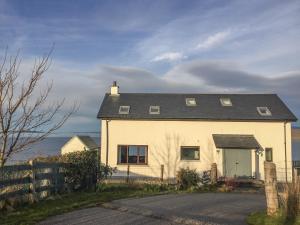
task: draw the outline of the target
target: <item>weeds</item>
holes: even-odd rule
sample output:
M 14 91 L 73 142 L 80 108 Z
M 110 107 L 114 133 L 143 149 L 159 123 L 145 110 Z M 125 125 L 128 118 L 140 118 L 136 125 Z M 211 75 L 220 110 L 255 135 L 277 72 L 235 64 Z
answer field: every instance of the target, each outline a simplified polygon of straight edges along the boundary
M 300 180 L 299 178 L 295 178 L 294 182 L 283 184 L 282 189 L 283 190 L 281 195 L 280 196 L 280 205 L 283 210 L 285 213 L 287 220 L 292 220 L 296 218 L 299 216 L 300 206 Z

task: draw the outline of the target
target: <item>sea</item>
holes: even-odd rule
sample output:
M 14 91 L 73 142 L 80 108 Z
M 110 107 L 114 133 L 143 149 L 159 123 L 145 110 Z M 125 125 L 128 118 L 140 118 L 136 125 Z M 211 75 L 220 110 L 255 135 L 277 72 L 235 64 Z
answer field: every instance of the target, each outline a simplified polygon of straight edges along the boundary
M 29 147 L 23 151 L 17 153 L 12 155 L 10 159 L 7 162 L 8 166 L 10 164 L 14 164 L 24 162 L 33 159 L 37 157 L 43 157 L 60 155 L 61 149 L 61 147 L 72 137 L 49 137 L 39 142 L 34 144 Z M 99 147 L 100 139 L 99 137 L 98 137 L 91 137 Z
M 60 155 L 61 147 L 72 137 L 49 137 L 38 143 L 32 145 L 27 149 L 21 152 L 15 154 L 8 160 L 7 164 L 13 164 L 22 162 L 39 157 L 44 157 L 51 156 Z M 297 139 L 292 141 L 292 156 L 293 160 L 300 160 L 300 140 Z M 100 141 L 99 137 L 92 137 L 96 144 L 100 146 Z

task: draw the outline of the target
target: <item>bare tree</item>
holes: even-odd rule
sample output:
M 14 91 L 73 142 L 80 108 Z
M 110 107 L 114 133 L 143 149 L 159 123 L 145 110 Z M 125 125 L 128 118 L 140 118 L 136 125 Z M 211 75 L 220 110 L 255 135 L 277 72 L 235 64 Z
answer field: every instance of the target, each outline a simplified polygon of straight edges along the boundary
M 172 180 L 176 175 L 176 173 L 179 168 L 178 169 L 180 158 L 179 152 L 180 150 L 180 145 L 183 143 L 178 134 L 174 133 L 173 134 L 167 133 L 166 132 L 165 137 L 165 138 L 161 145 L 155 146 L 154 147 L 154 154 L 153 151 L 151 157 L 156 161 L 157 165 L 164 165 L 165 175 L 166 179 L 167 178 L 168 182 L 171 182 Z M 152 170 L 153 173 L 156 174 L 156 170 Z
M 49 104 L 47 100 L 52 88 L 52 83 L 47 85 L 45 89 L 41 87 L 41 80 L 48 69 L 50 64 L 50 58 L 51 51 L 40 59 L 36 60 L 28 80 L 19 84 L 20 78 L 19 67 L 21 61 L 19 55 L 8 57 L 6 51 L 3 59 L 0 63 L 0 167 L 3 167 L 11 155 L 26 149 L 31 145 L 44 139 L 63 125 L 66 121 L 78 108 L 74 105 L 69 112 L 64 113 L 61 118 L 56 118 L 60 112 L 64 103 L 64 99 L 58 102 Z

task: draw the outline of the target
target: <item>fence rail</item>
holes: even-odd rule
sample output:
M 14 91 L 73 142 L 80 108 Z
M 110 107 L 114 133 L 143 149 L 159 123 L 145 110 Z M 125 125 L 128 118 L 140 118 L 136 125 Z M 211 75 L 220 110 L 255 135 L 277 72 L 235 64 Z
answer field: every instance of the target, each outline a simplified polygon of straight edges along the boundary
M 300 176 L 300 160 L 296 160 L 298 161 L 293 161 L 292 164 L 294 176 Z
M 296 160 L 298 161 L 293 161 L 293 167 L 297 167 L 300 168 L 300 160 Z
M 64 171 L 66 164 L 60 163 L 56 163 L 40 162 L 32 161 L 28 164 L 24 165 L 14 165 L 6 166 L 0 169 L 0 201 L 8 199 L 22 196 L 27 195 L 31 195 L 31 197 L 37 199 L 42 198 L 51 194 L 56 193 L 63 191 L 65 184 L 65 176 Z M 46 194 L 42 195 L 42 192 L 47 192 Z

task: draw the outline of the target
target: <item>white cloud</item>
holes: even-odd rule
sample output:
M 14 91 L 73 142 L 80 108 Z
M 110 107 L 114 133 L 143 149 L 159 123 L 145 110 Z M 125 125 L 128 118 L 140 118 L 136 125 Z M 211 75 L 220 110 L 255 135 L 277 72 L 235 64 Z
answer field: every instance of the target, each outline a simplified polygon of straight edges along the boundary
M 159 55 L 152 59 L 152 61 L 156 62 L 161 61 L 170 61 L 168 62 L 177 61 L 183 59 L 187 58 L 186 57 L 186 56 L 179 52 L 166 52 L 168 53 L 164 53 L 160 55 Z
M 109 91 L 110 86 L 115 79 L 118 82 L 121 92 L 171 92 L 187 93 L 191 92 L 200 93 L 224 93 L 228 92 L 233 93 L 263 93 L 267 92 L 278 93 L 288 103 L 298 116 L 300 115 L 300 104 L 298 100 L 300 98 L 300 94 L 298 90 L 300 85 L 300 70 L 286 70 L 271 76 L 265 73 L 250 72 L 242 65 L 230 61 L 214 60 L 196 60 L 178 64 L 170 69 L 166 72 L 159 75 L 147 70 L 135 67 L 129 67 L 113 66 L 94 64 L 87 68 L 83 68 L 68 61 L 60 61 L 54 60 L 50 68 L 45 74 L 45 79 L 42 83 L 52 80 L 54 81 L 53 91 L 49 97 L 50 103 L 61 100 L 65 98 L 65 105 L 63 112 L 67 111 L 75 102 L 80 103 L 80 109 L 65 125 L 61 131 L 93 131 L 99 129 L 99 123 L 96 118 L 104 94 Z M 34 60 L 28 58 L 22 61 L 20 72 L 24 76 L 20 77 L 26 79 L 30 73 Z
M 234 63 L 223 61 L 210 61 L 196 60 L 177 65 L 165 73 L 159 76 L 149 71 L 133 67 L 127 67 L 100 65 L 94 65 L 87 69 L 81 69 L 68 63 L 55 61 L 45 75 L 45 81 L 53 79 L 54 83 L 53 91 L 49 98 L 50 102 L 66 98 L 64 111 L 67 111 L 74 101 L 80 103 L 80 109 L 64 126 L 60 131 L 91 131 L 99 129 L 99 122 L 96 118 L 103 96 L 108 91 L 112 81 L 117 80 L 121 92 L 148 92 L 209 93 L 224 93 L 228 92 L 233 93 L 263 93 L 267 92 L 278 93 L 291 107 L 298 116 L 300 112 L 300 104 L 298 100 L 300 97 L 299 89 L 300 81 L 300 71 L 287 71 L 272 77 L 249 72 Z M 27 60 L 21 72 L 28 71 L 33 62 Z
M 227 39 L 231 33 L 229 30 L 228 31 L 224 31 L 216 33 L 210 36 L 205 40 L 197 45 L 196 49 L 209 49 L 217 46 L 224 42 Z

